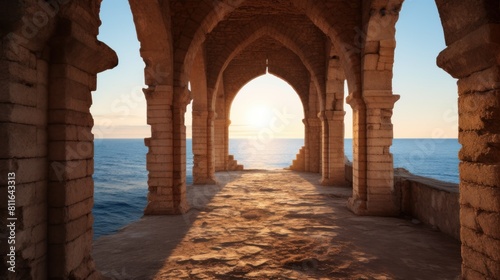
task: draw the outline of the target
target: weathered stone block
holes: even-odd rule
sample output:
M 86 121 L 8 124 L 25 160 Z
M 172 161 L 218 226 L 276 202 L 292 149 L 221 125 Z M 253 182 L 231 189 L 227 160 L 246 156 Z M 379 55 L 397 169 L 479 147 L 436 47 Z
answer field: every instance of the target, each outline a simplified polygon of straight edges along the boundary
M 80 128 L 80 127 L 73 125 L 65 125 L 59 124 L 61 125 L 51 125 L 48 127 L 49 135 L 49 140 L 57 141 L 61 141 L 65 140 L 67 141 L 78 140 L 78 132 Z
M 462 182 L 460 186 L 460 204 L 465 205 L 470 204 L 474 209 L 480 209 L 493 212 L 500 212 L 500 199 L 491 199 L 500 197 L 500 188 L 491 187 L 470 183 L 466 182 Z
M 92 170 L 89 168 L 92 161 L 88 160 L 73 160 L 69 161 L 54 161 L 50 162 L 49 167 L 49 179 L 54 182 L 62 182 L 70 180 L 82 179 L 92 175 Z
M 94 191 L 94 186 L 93 181 L 91 177 L 86 177 L 82 178 L 68 181 L 56 182 L 50 182 L 48 188 L 50 195 L 48 197 L 49 205 L 52 207 L 64 207 L 75 204 L 93 197 Z
M 91 115 L 88 111 L 84 112 L 73 111 L 69 110 L 51 109 L 49 112 L 49 117 L 48 122 L 51 124 L 60 124 L 75 125 L 80 127 L 79 129 L 93 128 L 92 127 L 94 123 Z
M 90 228 L 88 227 L 89 223 L 91 224 L 93 220 L 91 215 L 85 215 L 75 220 L 69 221 L 63 224 L 49 224 L 48 231 L 48 240 L 49 244 L 54 243 L 59 244 L 63 244 L 82 236 L 86 235 L 85 234 Z
M 46 204 L 42 203 L 43 204 L 37 204 L 26 206 L 19 208 L 22 212 L 21 216 L 22 214 L 23 227 L 27 228 L 31 228 L 43 223 L 47 220 Z
M 32 86 L 37 84 L 37 69 L 32 67 L 27 66 L 19 63 L 13 62 L 9 63 L 6 69 L 6 73 L 2 73 L 4 77 L 9 77 L 9 79 L 13 80 L 22 81 L 22 83 L 27 85 Z
M 0 89 L 2 93 L 0 96 L 0 102 L 5 103 L 9 103 L 27 106 L 35 107 L 37 104 L 37 88 L 34 86 L 26 85 L 18 82 L 12 81 L 4 82 L 0 83 Z
M 9 122 L 21 124 L 33 125 L 42 126 L 46 125 L 47 119 L 46 115 L 47 115 L 45 110 L 41 110 L 35 107 L 32 107 L 15 104 L 2 104 L 2 109 L 0 112 L 0 119 L 5 122 Z
M 469 113 L 473 114 L 480 115 L 488 119 L 496 119 L 498 116 L 498 114 L 490 114 L 495 112 L 499 106 L 500 102 L 498 98 L 500 95 L 499 91 L 492 90 L 492 91 L 485 92 L 474 94 L 473 93 L 461 95 L 458 103 L 460 111 L 464 113 Z
M 45 180 L 47 176 L 46 169 L 47 171 L 47 165 L 46 158 L 29 158 L 23 159 L 11 158 L 0 163 L 0 167 L 6 168 L 2 170 L 8 170 L 12 172 L 16 172 L 16 184 L 21 184 L 26 183 L 37 182 Z M 2 166 L 3 163 L 6 166 Z
M 173 157 L 169 155 L 165 155 L 149 154 L 149 152 L 146 156 L 147 160 L 147 162 L 156 163 L 166 163 L 173 164 Z
M 478 231 L 479 230 L 479 226 L 476 221 L 476 219 L 477 213 L 475 209 L 466 205 L 461 205 L 460 208 L 460 219 L 461 225 L 469 228 L 473 230 Z
M 380 47 L 381 49 L 385 48 L 389 48 L 393 49 L 396 48 L 396 40 L 394 39 L 388 39 L 384 40 L 380 40 Z
M 379 41 L 367 41 L 364 46 L 364 52 L 367 54 L 377 54 L 379 53 L 380 43 Z
M 92 231 L 88 231 L 74 240 L 69 242 L 65 245 L 66 269 L 70 272 L 79 267 L 83 260 L 85 258 L 90 255 L 92 243 Z
M 461 239 L 463 244 L 485 255 L 490 259 L 500 264 L 500 240 L 492 238 L 486 235 L 472 230 L 466 227 L 461 227 Z
M 5 148 L 0 150 L 0 158 L 18 158 L 41 157 L 46 155 L 46 147 L 36 145 L 37 141 L 37 130 L 36 126 L 10 123 L 0 123 L 0 138 L 5 140 L 4 141 Z
M 148 162 L 146 165 L 146 169 L 151 172 L 167 172 L 173 170 L 174 163 L 158 163 Z
M 379 55 L 375 54 L 366 54 L 364 57 L 363 65 L 364 65 L 363 69 L 366 70 L 377 70 L 378 60 L 379 62 Z
M 49 108 L 52 110 L 68 110 L 87 113 L 89 109 L 92 104 L 92 100 L 90 91 L 89 87 L 73 81 L 65 79 L 53 79 L 52 82 L 51 91 L 49 95 Z
M 464 161 L 471 162 L 477 162 L 494 164 L 500 162 L 500 148 L 495 144 L 500 142 L 496 134 L 484 134 L 479 132 L 471 131 L 462 131 L 459 135 L 459 141 L 462 145 L 462 148 L 459 153 L 459 158 Z
M 32 237 L 31 241 L 36 244 L 37 258 L 43 257 L 40 255 L 39 251 L 46 248 L 47 229 L 48 225 L 47 224 L 47 220 L 46 220 L 41 223 L 33 227 L 31 233 L 32 233 Z M 45 202 L 43 206 L 45 210 L 46 208 L 47 210 L 47 205 Z M 46 213 L 43 215 L 47 217 Z M 44 243 L 45 244 L 40 244 L 40 243 Z
M 93 198 L 89 198 L 80 202 L 64 207 L 57 207 L 49 208 L 49 211 L 48 211 L 51 223 L 56 224 L 61 224 L 66 223 L 70 221 L 75 220 L 83 216 L 90 214 L 93 206 Z
M 491 279 L 497 279 L 500 275 L 500 267 L 497 262 L 493 261 L 483 254 L 480 253 L 466 245 L 462 245 L 462 254 L 463 264 L 468 270 L 468 275 L 474 275 L 474 277 L 481 277 L 479 278 L 466 278 L 469 279 L 487 279 L 488 277 Z
M 492 238 L 498 240 L 500 240 L 500 213 L 488 212 L 480 212 L 477 216 L 476 220 L 482 232 Z
M 96 88 L 96 75 L 88 73 L 68 64 L 57 64 L 51 67 L 50 72 L 51 78 L 58 80 L 70 80 L 71 82 L 75 82 L 90 89 Z
M 485 70 L 478 72 L 474 73 L 467 77 L 458 80 L 458 91 L 460 95 L 477 92 L 477 93 L 484 92 L 494 89 L 500 89 L 500 66 L 496 65 Z
M 486 164 L 465 162 L 461 162 L 459 166 L 460 173 L 460 177 L 463 182 L 472 182 L 486 186 L 498 188 L 500 187 L 500 177 L 497 175 L 500 174 L 500 165 L 490 165 Z
M 86 159 L 92 159 L 94 155 L 94 146 L 92 141 L 51 141 L 49 144 L 49 159 L 56 161 L 70 161 Z

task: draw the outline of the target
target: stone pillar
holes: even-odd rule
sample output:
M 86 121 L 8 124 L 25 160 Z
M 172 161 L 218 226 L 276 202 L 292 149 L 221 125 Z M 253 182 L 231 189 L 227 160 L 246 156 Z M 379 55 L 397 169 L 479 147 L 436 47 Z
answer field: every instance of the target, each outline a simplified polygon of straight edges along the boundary
M 359 98 L 352 97 L 355 95 L 350 95 L 347 99 L 347 103 L 352 107 L 353 111 L 353 195 L 348 201 L 348 208 L 356 214 L 362 214 L 366 212 L 367 190 L 367 178 L 366 167 L 367 163 L 366 156 L 366 151 L 367 147 L 366 140 L 366 107 L 363 101 Z
M 454 77 L 458 79 L 459 107 L 459 140 L 462 145 L 459 155 L 460 161 L 460 215 L 462 251 L 462 279 L 500 279 L 500 155 L 500 64 L 498 59 L 500 51 L 500 24 L 485 24 L 447 47 L 438 57 L 438 65 Z
M 380 91 L 375 92 L 365 91 L 364 102 L 358 99 L 350 98 L 348 100 L 354 111 L 353 116 L 354 122 L 353 137 L 353 196 L 348 203 L 349 208 L 355 213 L 361 215 L 370 215 L 391 216 L 398 214 L 398 209 L 393 195 L 394 187 L 394 176 L 393 159 L 389 149 L 392 144 L 393 134 L 393 127 L 391 121 L 392 109 L 399 96 Z
M 345 185 L 345 164 L 344 159 L 345 155 L 344 150 L 344 121 L 345 111 L 326 111 L 325 113 L 323 125 L 328 126 L 326 130 L 328 134 L 327 141 L 322 150 L 326 153 L 323 157 L 323 164 L 322 185 Z
M 185 119 L 186 107 L 190 102 L 190 98 L 187 93 L 187 89 L 177 87 L 174 89 L 175 95 L 174 94 L 173 117 L 173 162 L 174 166 L 173 179 L 173 187 L 172 191 L 173 195 L 173 214 L 181 214 L 187 212 L 189 208 L 186 197 L 186 132 Z
M 83 262 L 89 261 L 91 249 L 93 233 L 92 229 L 93 219 L 91 212 L 93 204 L 93 192 L 94 186 L 92 178 L 93 170 L 93 136 L 91 132 L 93 121 L 89 110 L 91 103 L 91 95 L 88 85 L 80 84 L 63 74 L 75 69 L 71 65 L 59 64 L 51 66 L 49 109 L 49 130 L 54 131 L 58 126 L 68 133 L 72 126 L 75 134 L 62 135 L 54 133 L 49 133 L 49 203 L 48 239 L 49 255 L 49 277 L 67 277 Z M 78 106 L 76 100 L 79 100 L 82 106 Z
M 215 171 L 223 171 L 227 170 L 227 163 L 228 155 L 227 140 L 226 138 L 227 134 L 226 132 L 228 128 L 227 121 L 224 119 L 219 119 L 219 118 L 214 121 L 214 139 L 215 161 Z
M 67 19 L 61 21 L 61 26 L 52 39 L 49 70 L 48 135 L 48 226 L 47 230 L 48 234 L 48 279 L 97 279 L 97 275 L 91 255 L 93 232 L 93 218 L 91 212 L 93 205 L 94 186 L 92 177 L 94 168 L 93 154 L 94 150 L 92 129 L 93 120 L 89 110 L 92 103 L 91 91 L 95 90 L 97 73 L 116 66 L 118 61 L 115 53 L 104 44 L 98 43 L 95 37 L 85 33 L 78 24 Z
M 6 226 L 7 218 L 17 217 L 16 224 L 16 273 L 11 273 L 7 271 L 8 264 L 3 262 L 1 276 L 9 274 L 14 279 L 26 278 L 30 279 L 47 278 L 47 265 L 48 175 L 47 159 L 48 155 L 48 132 L 47 128 L 49 52 L 41 52 L 31 44 L 28 46 L 19 44 L 16 40 L 8 36 L 3 38 L 2 45 L 0 49 L 0 66 L 2 70 L 0 101 L 0 168 L 3 174 L 0 179 L 0 191 L 1 199 L 0 208 L 2 220 L 2 261 L 6 261 L 7 245 L 9 233 Z M 8 191 L 12 189 L 11 184 L 15 185 L 17 199 L 15 203 L 16 210 L 11 217 L 8 207 L 13 205 L 8 202 Z M 61 135 L 57 140 L 65 141 L 65 126 L 61 125 L 58 130 Z M 5 4 L 17 7 L 17 1 L 2 2 L 3 11 L 8 14 Z
M 318 173 L 322 172 L 320 170 L 322 157 L 321 157 L 322 125 L 320 118 L 314 117 L 312 118 L 308 118 L 304 121 L 306 128 L 306 133 L 305 137 L 307 138 L 305 149 L 306 151 L 305 155 L 305 159 L 306 172 Z
M 193 176 L 193 182 L 195 185 L 212 184 L 216 183 L 215 179 L 214 144 L 214 112 L 202 111 L 193 111 L 193 153 L 194 157 Z
M 366 126 L 367 132 L 366 136 L 367 150 L 366 158 L 367 164 L 367 206 L 368 214 L 373 215 L 381 215 L 386 216 L 397 215 L 399 211 L 394 196 L 394 172 L 393 157 L 390 151 L 393 139 L 393 126 L 391 120 L 392 112 L 395 102 L 399 99 L 399 95 L 393 95 L 389 92 L 383 92 L 379 95 L 371 95 L 372 93 L 365 92 L 364 100 L 367 108 L 366 121 Z
M 320 145 L 321 149 L 320 153 L 321 167 L 320 172 L 322 176 L 321 181 L 322 185 L 324 181 L 328 179 L 328 173 L 329 167 L 328 163 L 329 157 L 328 155 L 329 129 L 328 121 L 326 117 L 325 111 L 323 111 L 318 114 L 318 117 L 321 123 L 321 138 L 320 136 L 321 141 Z
M 309 170 L 309 165 L 310 163 L 306 156 L 308 154 L 309 154 L 308 148 L 310 145 L 311 140 L 308 135 L 309 135 L 309 129 L 307 121 L 307 119 L 303 119 L 302 121 L 304 125 L 304 146 L 300 149 L 298 155 L 297 153 L 297 158 L 299 157 L 301 153 L 303 154 L 304 162 L 304 170 L 301 171 Z
M 174 214 L 173 180 L 174 169 L 173 144 L 173 129 L 172 125 L 173 119 L 173 110 L 172 106 L 173 100 L 173 87 L 164 85 L 145 90 L 145 94 L 147 103 L 147 122 L 151 127 L 151 138 L 145 138 L 145 145 L 149 147 L 149 151 L 147 155 L 148 184 L 149 188 L 148 197 L 148 203 L 144 212 L 148 215 Z

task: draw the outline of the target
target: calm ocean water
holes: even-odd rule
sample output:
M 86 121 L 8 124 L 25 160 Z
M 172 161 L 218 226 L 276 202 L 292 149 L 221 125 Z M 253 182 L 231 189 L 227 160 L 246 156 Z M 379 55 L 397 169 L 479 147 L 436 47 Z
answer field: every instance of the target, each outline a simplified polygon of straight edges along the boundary
M 102 140 L 98 138 L 95 142 L 95 170 L 94 174 L 95 188 L 95 203 L 93 211 L 94 217 L 94 238 L 114 232 L 133 221 L 140 218 L 146 205 L 147 188 L 146 154 L 148 149 L 144 145 L 144 141 L 140 139 L 121 140 L 111 139 Z M 458 183 L 458 152 L 460 145 L 456 139 L 395 139 L 391 151 L 394 155 L 395 167 L 403 167 L 415 174 L 450 182 Z M 303 139 L 277 139 L 265 142 L 237 139 L 230 142 L 230 153 L 247 169 L 280 169 L 289 166 L 303 144 Z M 192 167 L 193 157 L 191 153 L 191 141 L 187 141 L 187 179 L 189 185 L 192 181 Z M 352 160 L 352 140 L 346 138 L 345 143 L 346 156 Z

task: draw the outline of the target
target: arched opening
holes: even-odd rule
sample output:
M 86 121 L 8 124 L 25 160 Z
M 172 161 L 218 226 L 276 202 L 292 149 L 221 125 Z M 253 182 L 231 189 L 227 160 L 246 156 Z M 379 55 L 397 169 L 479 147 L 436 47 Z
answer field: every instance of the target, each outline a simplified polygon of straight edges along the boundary
M 348 182 L 352 183 L 352 173 L 353 151 L 353 111 L 351 107 L 345 104 L 345 112 L 346 112 L 344 121 L 345 125 L 345 130 L 344 149 L 345 155 L 347 159 L 350 163 L 349 166 L 345 166 L 350 170 L 346 174 L 346 178 L 345 178 Z M 344 95 L 345 97 L 349 96 L 349 87 L 346 79 L 344 83 Z
M 193 126 L 193 119 L 192 115 L 193 109 L 193 102 L 192 100 L 186 108 L 185 118 L 186 130 L 186 184 L 190 186 L 193 182 L 193 171 L 194 159 L 192 150 Z M 191 87 L 189 82 L 188 86 L 188 90 L 191 91 Z
M 146 115 L 146 102 L 143 91 L 144 85 L 144 63 L 139 53 L 140 45 L 134 32 L 135 28 L 129 5 L 126 1 L 115 3 L 111 1 L 102 1 L 100 17 L 103 24 L 100 26 L 98 39 L 107 43 L 117 54 L 120 61 L 119 65 L 112 70 L 98 74 L 98 88 L 92 95 L 93 103 L 90 110 L 94 119 L 94 126 L 92 131 L 94 135 L 94 206 L 92 210 L 94 221 L 94 238 L 113 233 L 128 224 L 140 218 L 147 203 L 148 181 L 146 166 L 146 160 L 147 148 L 144 144 L 144 138 L 150 137 L 151 129 L 147 124 Z M 129 30 L 129 32 L 116 32 L 116 30 Z
M 270 74 L 266 74 L 251 81 L 239 91 L 231 105 L 230 115 L 231 123 L 229 130 L 230 140 L 229 151 L 247 169 L 267 169 L 286 168 L 291 164 L 297 151 L 304 145 L 304 126 L 302 122 L 304 111 L 301 101 L 294 89 L 282 79 Z
M 406 1 L 401 11 L 396 34 L 397 46 L 395 54 L 393 86 L 393 91 L 401 96 L 394 110 L 394 141 L 391 151 L 394 157 L 394 166 L 404 168 L 414 174 L 443 181 L 455 183 L 459 183 L 458 166 L 459 162 L 458 157 L 460 146 L 458 142 L 458 109 L 456 99 L 456 80 L 436 66 L 436 58 L 446 46 L 442 28 L 435 28 L 441 24 L 436 4 L 430 1 Z M 417 14 L 425 11 L 427 16 L 425 22 L 415 25 L 418 20 Z

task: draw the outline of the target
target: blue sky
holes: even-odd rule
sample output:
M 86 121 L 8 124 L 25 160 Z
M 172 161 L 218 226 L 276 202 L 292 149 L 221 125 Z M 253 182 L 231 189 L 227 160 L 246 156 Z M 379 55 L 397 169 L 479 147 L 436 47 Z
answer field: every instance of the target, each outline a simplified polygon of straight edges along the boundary
M 457 138 L 457 92 L 456 81 L 436 65 L 436 57 L 445 47 L 441 24 L 434 0 L 405 0 L 397 26 L 397 45 L 395 58 L 393 88 L 394 94 L 401 94 L 401 99 L 396 103 L 393 118 L 395 138 Z M 99 39 L 107 44 L 118 53 L 119 66 L 98 75 L 98 89 L 93 94 L 93 105 L 91 109 L 95 122 L 94 135 L 98 138 L 140 138 L 149 137 L 149 128 L 146 124 L 146 103 L 141 90 L 144 86 L 144 64 L 139 54 L 139 46 L 129 6 L 127 0 L 103 0 L 101 10 L 102 25 L 100 29 Z M 303 113 L 298 96 L 286 82 L 268 75 L 257 79 L 245 86 L 236 98 L 233 104 L 231 118 L 232 122 L 230 134 L 232 138 L 250 137 L 269 128 L 269 121 L 277 119 L 280 123 L 274 123 L 274 137 L 279 138 L 303 138 Z M 352 138 L 352 109 L 346 105 L 346 138 Z M 190 126 L 191 118 L 188 110 L 186 117 L 186 125 Z M 283 113 L 288 117 L 285 121 L 282 117 Z

